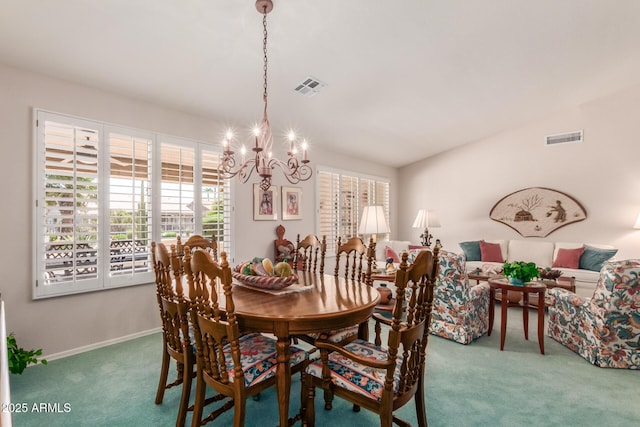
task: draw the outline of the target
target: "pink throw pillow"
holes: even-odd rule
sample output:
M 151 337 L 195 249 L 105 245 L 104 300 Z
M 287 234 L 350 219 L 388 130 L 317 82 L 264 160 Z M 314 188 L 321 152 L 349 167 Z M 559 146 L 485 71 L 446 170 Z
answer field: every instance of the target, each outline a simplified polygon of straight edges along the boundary
M 495 243 L 491 243 L 480 241 L 481 261 L 486 262 L 500 262 L 500 263 L 504 262 L 502 255 L 501 248 L 499 244 Z
M 392 258 L 394 263 L 399 263 L 400 261 L 397 253 L 391 247 L 387 246 L 385 246 L 385 259 L 387 259 Z
M 568 249 L 560 248 L 554 261 L 552 267 L 555 268 L 557 267 L 562 268 L 568 268 L 579 269 L 579 262 L 581 257 L 584 252 L 584 247 L 580 247 L 582 248 Z

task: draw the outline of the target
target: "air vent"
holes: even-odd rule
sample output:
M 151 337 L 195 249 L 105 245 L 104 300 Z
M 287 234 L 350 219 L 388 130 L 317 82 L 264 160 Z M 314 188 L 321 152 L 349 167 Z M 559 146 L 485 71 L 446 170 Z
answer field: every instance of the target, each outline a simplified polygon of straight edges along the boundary
M 305 96 L 309 97 L 314 95 L 320 91 L 320 89 L 326 86 L 326 84 L 313 77 L 309 76 L 301 83 L 294 90 Z
M 569 143 L 578 143 L 583 141 L 583 131 L 582 130 L 560 134 L 546 136 L 545 141 L 545 145 L 555 145 Z

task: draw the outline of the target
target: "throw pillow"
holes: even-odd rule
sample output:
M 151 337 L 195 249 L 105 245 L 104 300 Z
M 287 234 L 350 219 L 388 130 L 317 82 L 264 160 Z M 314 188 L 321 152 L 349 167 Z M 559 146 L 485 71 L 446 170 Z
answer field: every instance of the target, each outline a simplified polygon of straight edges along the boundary
M 458 244 L 462 249 L 466 257 L 466 261 L 481 261 L 480 241 L 470 241 L 466 242 L 462 242 Z
M 431 248 L 427 246 L 412 245 L 408 245 L 408 249 L 411 250 L 428 250 Z
M 579 265 L 579 269 L 585 269 L 599 272 L 602 268 L 603 264 L 617 253 L 618 249 L 603 249 L 590 246 L 586 245 L 584 248 L 584 252 L 580 258 Z
M 583 255 L 585 248 L 584 247 L 580 248 L 570 249 L 560 248 L 555 259 L 552 265 L 553 268 L 567 268 L 578 269 L 581 256 Z
M 388 246 L 385 246 L 385 259 L 387 259 L 392 258 L 394 263 L 399 263 L 400 261 L 399 257 L 395 250 L 392 248 Z
M 481 255 L 481 261 L 486 262 L 497 262 L 501 263 L 504 262 L 502 255 L 500 244 L 496 243 L 491 243 L 480 241 L 479 243 Z

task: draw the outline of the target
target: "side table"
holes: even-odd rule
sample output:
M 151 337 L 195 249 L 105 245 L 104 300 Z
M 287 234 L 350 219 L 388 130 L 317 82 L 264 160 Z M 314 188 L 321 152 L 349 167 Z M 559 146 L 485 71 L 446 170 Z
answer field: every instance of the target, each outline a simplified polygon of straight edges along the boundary
M 567 277 L 560 276 L 556 280 L 544 279 L 536 280 L 536 282 L 543 283 L 547 289 L 557 288 L 557 287 L 569 290 L 569 291 L 574 293 L 576 292 L 575 277 Z M 538 308 L 538 295 L 531 295 L 529 302 L 529 306 L 532 308 Z M 551 306 L 549 298 L 545 298 L 545 307 Z
M 490 278 L 488 282 L 490 286 L 489 319 L 489 325 L 488 334 L 490 337 L 493 327 L 495 313 L 496 293 L 496 289 L 500 290 L 501 296 L 510 291 L 523 293 L 523 300 L 522 304 L 523 314 L 523 322 L 525 339 L 528 340 L 528 324 L 529 294 L 537 294 L 539 300 L 544 300 L 546 290 L 546 286 L 542 283 L 534 282 L 529 282 L 522 286 L 514 286 L 509 283 L 508 279 L 504 278 Z M 540 353 L 544 355 L 544 304 L 539 304 L 537 308 L 538 312 L 538 340 Z M 507 309 L 509 304 L 502 302 L 501 307 L 500 348 L 503 352 L 506 333 L 507 319 Z

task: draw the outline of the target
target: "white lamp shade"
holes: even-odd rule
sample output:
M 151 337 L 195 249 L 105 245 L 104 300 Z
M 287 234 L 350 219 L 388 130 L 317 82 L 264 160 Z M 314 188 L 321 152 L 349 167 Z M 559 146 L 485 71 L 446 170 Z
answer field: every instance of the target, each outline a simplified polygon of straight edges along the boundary
M 413 228 L 421 228 L 419 229 L 428 228 L 437 228 L 441 226 L 438 216 L 436 211 L 430 210 L 420 209 L 413 224 Z
M 363 211 L 360 223 L 359 232 L 361 234 L 368 234 L 389 233 L 390 229 L 387 223 L 382 206 L 366 206 Z
M 635 229 L 640 229 L 640 214 L 639 214 L 633 227 Z

